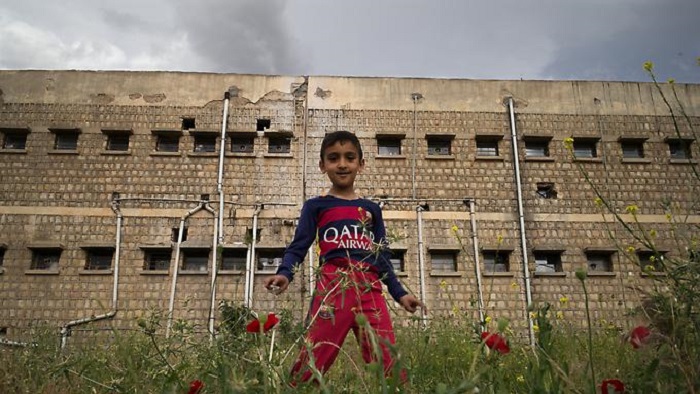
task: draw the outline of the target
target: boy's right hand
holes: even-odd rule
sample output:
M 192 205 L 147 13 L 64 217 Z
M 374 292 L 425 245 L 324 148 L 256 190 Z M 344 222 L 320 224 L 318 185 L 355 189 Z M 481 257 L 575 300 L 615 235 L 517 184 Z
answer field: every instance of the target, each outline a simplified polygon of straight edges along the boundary
M 273 292 L 276 295 L 280 294 L 286 290 L 289 284 L 289 279 L 282 275 L 275 275 L 270 277 L 265 280 L 265 288 L 269 291 Z

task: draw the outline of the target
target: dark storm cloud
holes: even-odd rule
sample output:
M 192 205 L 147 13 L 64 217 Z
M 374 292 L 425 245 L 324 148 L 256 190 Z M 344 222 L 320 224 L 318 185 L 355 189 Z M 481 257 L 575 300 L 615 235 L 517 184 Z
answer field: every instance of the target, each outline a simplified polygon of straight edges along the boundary
M 288 25 L 290 23 L 284 18 L 285 0 L 264 1 L 250 0 L 236 1 L 214 0 L 212 1 L 189 1 L 175 4 L 177 20 L 181 29 L 187 33 L 187 38 L 193 55 L 204 59 L 211 71 L 220 72 L 277 74 L 303 74 L 305 68 L 302 61 L 303 57 L 296 52 L 295 41 Z
M 653 2 L 635 2 L 621 6 L 606 6 L 604 13 L 597 7 L 591 7 L 579 4 L 575 7 L 569 7 L 560 15 L 563 21 L 569 21 L 566 25 L 560 24 L 552 34 L 557 49 L 551 62 L 543 69 L 542 76 L 553 79 L 584 79 L 648 81 L 650 77 L 641 69 L 645 60 L 654 62 L 657 74 L 662 81 L 672 77 L 679 82 L 700 83 L 700 70 L 696 59 L 700 54 L 700 0 L 672 0 Z M 582 31 L 589 31 L 589 35 L 579 36 Z

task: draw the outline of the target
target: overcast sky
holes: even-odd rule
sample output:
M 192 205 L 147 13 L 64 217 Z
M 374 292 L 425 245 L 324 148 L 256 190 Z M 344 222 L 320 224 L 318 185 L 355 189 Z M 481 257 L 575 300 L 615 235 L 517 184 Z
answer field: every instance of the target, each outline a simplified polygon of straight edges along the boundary
M 552 79 L 649 81 L 642 69 L 643 61 L 654 61 L 659 80 L 673 78 L 679 82 L 700 83 L 700 0 L 328 0 L 0 0 L 0 69 L 160 70 L 293 75 L 379 76 L 484 79 Z

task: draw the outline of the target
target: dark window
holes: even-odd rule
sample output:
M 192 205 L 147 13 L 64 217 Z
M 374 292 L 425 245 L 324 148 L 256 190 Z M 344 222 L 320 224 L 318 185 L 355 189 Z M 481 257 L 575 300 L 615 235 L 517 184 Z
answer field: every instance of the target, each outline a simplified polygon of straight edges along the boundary
M 395 272 L 405 272 L 405 250 L 392 250 L 391 253 L 390 261 Z
M 671 159 L 688 159 L 692 158 L 692 155 L 690 147 L 693 140 L 679 139 L 668 139 L 667 142 L 669 147 L 670 155 Z
M 665 257 L 665 252 L 653 251 L 649 251 L 644 250 L 640 251 L 637 251 L 637 255 L 639 262 L 641 270 L 644 272 L 650 271 L 655 272 L 659 272 L 663 271 L 664 266 L 663 261 Z
M 377 145 L 378 149 L 377 154 L 381 156 L 394 156 L 401 155 L 401 146 L 402 142 L 400 138 L 393 137 L 377 137 Z
M 21 150 L 26 149 L 27 133 L 25 132 L 5 132 L 3 142 L 3 149 L 12 150 Z
M 476 156 L 485 157 L 495 157 L 499 156 L 499 141 L 492 138 L 488 138 L 476 137 Z
M 5 252 L 6 251 L 4 247 L 0 247 L 0 271 L 1 273 L 4 264 L 4 260 Z
M 79 133 L 74 131 L 54 131 L 55 135 L 55 139 L 54 150 L 77 150 L 78 139 L 79 137 Z
M 107 270 L 111 269 L 114 252 L 114 248 L 87 248 L 86 251 L 86 259 L 85 270 Z
M 170 135 L 160 134 L 157 136 L 156 151 L 163 152 L 178 152 L 179 148 L 179 136 L 175 135 Z
M 509 258 L 510 252 L 506 251 L 496 250 L 484 250 L 482 252 L 485 270 L 487 272 L 509 272 Z
M 451 140 L 449 139 L 438 138 L 432 137 L 427 137 L 428 153 L 429 156 L 434 156 L 451 155 Z
M 612 272 L 612 256 L 613 252 L 609 252 L 587 251 L 586 254 L 587 259 L 588 271 L 593 272 Z
M 620 143 L 623 158 L 644 158 L 644 140 L 621 140 Z
M 274 273 L 281 264 L 283 259 L 284 249 L 266 249 L 262 250 L 258 250 L 257 255 L 257 268 L 259 271 L 270 272 Z
M 205 272 L 207 271 L 207 269 L 209 258 L 209 249 L 183 249 L 182 252 L 183 259 L 182 264 L 182 270 L 186 271 Z
M 597 139 L 585 138 L 575 138 L 573 144 L 573 153 L 576 158 L 597 158 Z
M 271 128 L 271 120 L 262 118 L 263 119 L 257 119 L 256 130 L 257 131 L 265 131 Z
M 231 152 L 236 153 L 254 153 L 254 143 L 255 137 L 247 135 L 245 136 L 231 136 Z
M 195 134 L 194 137 L 194 152 L 215 152 L 216 146 L 216 140 L 217 138 L 215 134 Z
M 537 190 L 537 194 L 541 197 L 547 199 L 553 199 L 557 198 L 557 192 L 555 189 L 555 184 L 550 182 L 539 182 L 536 184 Z
M 268 149 L 268 153 L 290 153 L 291 143 L 291 137 L 284 137 L 278 136 L 272 137 L 272 135 L 269 139 Z
M 457 272 L 457 251 L 431 251 L 430 255 L 432 266 L 431 270 L 435 272 Z
M 155 271 L 168 270 L 170 266 L 172 251 L 169 249 L 155 249 L 153 250 L 145 250 L 144 270 L 151 271 Z
M 179 234 L 179 227 L 173 227 L 171 231 L 171 241 L 174 242 L 178 242 Z M 181 241 L 183 241 L 183 242 L 187 240 L 188 232 L 188 227 L 184 226 L 186 227 L 183 227 L 183 233 Z
M 32 260 L 30 269 L 35 270 L 41 270 L 58 271 L 60 258 L 62 251 L 61 249 L 51 248 L 42 249 L 32 249 Z
M 182 129 L 185 130 L 196 129 L 195 118 L 191 118 L 187 117 L 189 118 L 182 118 Z
M 535 272 L 541 272 L 545 273 L 556 272 L 562 272 L 561 252 L 557 251 L 535 251 L 534 254 L 536 267 L 535 268 Z
M 106 150 L 111 151 L 128 151 L 129 147 L 130 134 L 126 133 L 107 133 L 107 139 Z
M 550 157 L 549 146 L 550 139 L 540 138 L 524 138 L 525 149 L 525 153 L 526 157 Z
M 221 260 L 221 265 L 220 269 L 228 271 L 246 271 L 247 255 L 247 249 L 240 248 L 230 248 L 223 250 Z

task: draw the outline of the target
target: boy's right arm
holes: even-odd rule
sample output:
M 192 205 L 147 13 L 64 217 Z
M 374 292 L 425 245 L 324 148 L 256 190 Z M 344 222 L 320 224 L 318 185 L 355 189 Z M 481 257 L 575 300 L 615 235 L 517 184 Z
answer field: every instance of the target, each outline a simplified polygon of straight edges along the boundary
M 282 275 L 274 275 L 274 276 L 267 278 L 265 282 L 265 288 L 275 294 L 280 294 L 286 290 L 289 284 L 289 280 L 286 276 Z

